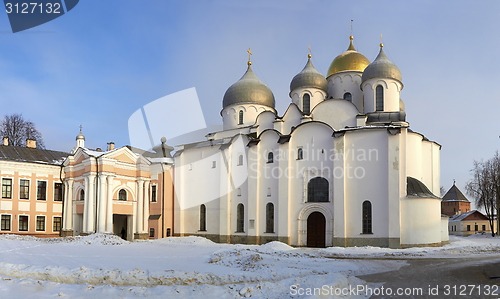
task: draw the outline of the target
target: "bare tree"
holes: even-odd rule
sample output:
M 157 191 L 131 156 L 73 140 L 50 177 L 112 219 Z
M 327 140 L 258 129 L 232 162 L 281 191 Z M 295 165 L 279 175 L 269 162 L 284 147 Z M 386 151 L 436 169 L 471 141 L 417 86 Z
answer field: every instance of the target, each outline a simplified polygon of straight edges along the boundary
M 45 148 L 44 146 L 43 139 L 41 134 L 36 128 L 34 123 L 23 118 L 22 114 L 12 114 L 10 115 L 6 115 L 3 120 L 0 121 L 0 137 L 8 137 L 9 141 L 9 145 L 18 146 L 25 146 L 27 139 L 31 139 L 36 140 L 38 148 Z
M 495 236 L 494 217 L 497 207 L 497 199 L 500 198 L 500 158 L 497 151 L 495 155 L 492 159 L 485 161 L 474 161 L 474 166 L 471 172 L 473 177 L 466 185 L 466 193 L 475 198 L 475 203 L 478 208 L 484 208 L 484 209 L 489 220 L 490 227 L 492 232 L 492 236 Z

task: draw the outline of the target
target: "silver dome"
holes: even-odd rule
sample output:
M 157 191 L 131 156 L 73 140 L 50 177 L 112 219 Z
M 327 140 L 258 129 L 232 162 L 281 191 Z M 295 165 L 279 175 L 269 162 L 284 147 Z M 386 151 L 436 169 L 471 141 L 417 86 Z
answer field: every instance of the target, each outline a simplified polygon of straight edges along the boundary
M 327 82 L 324 76 L 315 69 L 311 61 L 310 57 L 309 57 L 306 65 L 302 71 L 293 78 L 290 84 L 290 92 L 296 89 L 301 88 L 311 87 L 320 89 L 326 92 L 328 87 Z
M 401 72 L 397 66 L 388 59 L 383 50 L 383 47 L 381 46 L 380 52 L 375 60 L 368 66 L 366 68 L 363 73 L 362 78 L 362 82 L 374 78 L 388 78 L 397 80 L 402 82 L 402 76 Z
M 257 76 L 254 74 L 250 65 L 248 65 L 248 69 L 241 79 L 228 88 L 223 98 L 223 109 L 231 105 L 236 104 L 250 103 L 264 105 L 275 109 L 275 99 L 273 94 L 267 86 L 259 80 Z

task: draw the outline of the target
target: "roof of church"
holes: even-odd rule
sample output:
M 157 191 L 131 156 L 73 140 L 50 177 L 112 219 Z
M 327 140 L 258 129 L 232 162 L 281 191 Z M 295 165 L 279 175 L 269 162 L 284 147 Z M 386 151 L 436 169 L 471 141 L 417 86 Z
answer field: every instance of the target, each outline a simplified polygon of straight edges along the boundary
M 407 177 L 407 197 L 429 198 L 438 198 L 440 197 L 435 196 L 425 185 L 424 183 L 412 177 Z
M 56 151 L 37 148 L 22 147 L 20 146 L 0 145 L 0 160 L 7 161 L 24 162 L 44 164 L 57 165 L 61 165 L 62 163 L 70 154 L 65 152 Z
M 293 78 L 290 84 L 290 91 L 300 88 L 304 88 L 311 87 L 320 89 L 326 92 L 328 88 L 328 84 L 324 76 L 317 71 L 314 67 L 311 61 L 311 55 L 309 54 L 308 60 L 303 70 Z
M 443 197 L 443 201 L 457 201 L 470 202 L 456 186 L 455 183 L 453 185 Z
M 374 61 L 368 66 L 366 68 L 363 73 L 362 78 L 362 82 L 374 78 L 388 78 L 397 80 L 402 83 L 402 75 L 400 69 L 392 62 L 388 59 L 383 50 L 383 46 L 381 43 L 380 47 L 380 51 L 378 55 Z
M 357 71 L 361 72 L 365 70 L 365 69 L 371 62 L 362 54 L 356 51 L 355 46 L 354 48 L 353 41 L 354 37 L 350 35 L 350 43 L 347 51 L 337 56 L 332 62 L 328 70 L 326 78 L 336 73 L 344 71 Z

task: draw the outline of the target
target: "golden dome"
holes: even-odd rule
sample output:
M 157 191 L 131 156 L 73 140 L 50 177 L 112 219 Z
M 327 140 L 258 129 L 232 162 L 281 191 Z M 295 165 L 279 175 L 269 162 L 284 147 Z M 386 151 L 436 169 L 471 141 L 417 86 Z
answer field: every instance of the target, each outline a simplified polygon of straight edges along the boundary
M 353 44 L 353 38 L 354 37 L 350 36 L 350 44 L 347 51 L 337 56 L 332 62 L 328 70 L 327 78 L 332 75 L 339 72 L 344 71 L 356 71 L 363 72 L 366 67 L 371 63 L 365 56 L 358 52 L 356 50 Z

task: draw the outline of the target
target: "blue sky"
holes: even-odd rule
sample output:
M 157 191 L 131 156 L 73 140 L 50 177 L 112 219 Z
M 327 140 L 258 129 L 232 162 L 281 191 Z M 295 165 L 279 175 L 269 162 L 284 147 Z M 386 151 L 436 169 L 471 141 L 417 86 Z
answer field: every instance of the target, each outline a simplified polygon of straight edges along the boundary
M 21 113 L 36 124 L 43 135 L 46 146 L 51 149 L 69 151 L 73 146 L 81 123 L 88 148 L 105 147 L 107 142 L 113 141 L 119 146 L 129 144 L 127 126 L 128 117 L 140 107 L 163 96 L 191 87 L 196 87 L 207 123 L 219 125 L 222 98 L 226 89 L 241 77 L 246 68 L 247 48 L 252 47 L 254 73 L 273 90 L 279 114 L 283 114 L 290 101 L 288 96 L 290 80 L 305 66 L 308 45 L 312 48 L 314 66 L 324 75 L 332 60 L 347 49 L 351 18 L 356 48 L 371 61 L 376 57 L 381 33 L 387 56 L 402 70 L 404 87 L 402 94 L 411 128 L 442 145 L 441 158 L 441 183 L 447 190 L 455 179 L 463 192 L 474 159 L 490 158 L 499 147 L 498 113 L 500 106 L 500 61 L 500 1 L 495 1 L 196 1 L 82 0 L 72 11 L 56 20 L 20 33 L 12 34 L 6 13 L 0 15 L 0 114 Z

